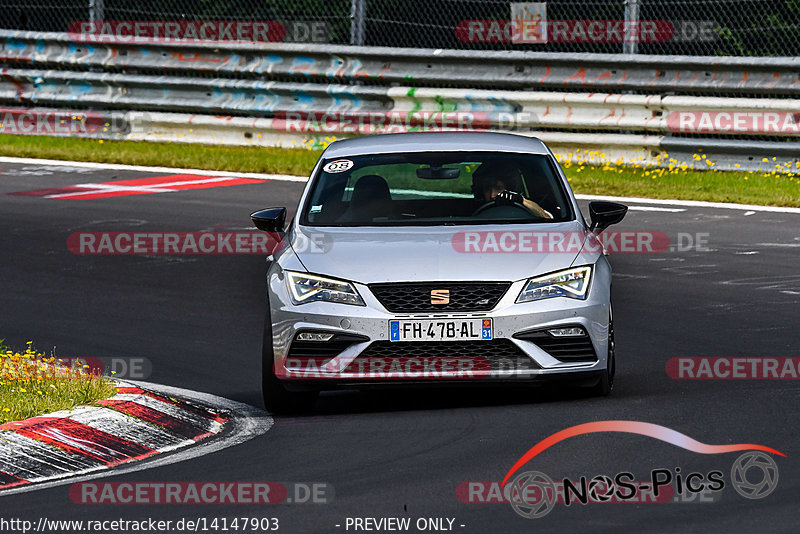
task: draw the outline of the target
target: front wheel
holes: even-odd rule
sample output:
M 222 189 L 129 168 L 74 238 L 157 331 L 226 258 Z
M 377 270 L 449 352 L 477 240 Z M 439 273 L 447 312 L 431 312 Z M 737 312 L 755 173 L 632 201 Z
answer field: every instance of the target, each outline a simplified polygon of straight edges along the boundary
M 313 408 L 318 395 L 318 391 L 289 391 L 281 381 L 275 376 L 271 317 L 268 307 L 265 323 L 262 344 L 262 392 L 265 409 L 270 413 L 279 414 L 297 414 L 307 412 Z
M 615 344 L 613 320 L 613 314 L 610 309 L 609 315 L 608 336 L 607 366 L 598 384 L 593 388 L 592 393 L 597 396 L 606 396 L 610 394 L 613 389 L 615 373 Z

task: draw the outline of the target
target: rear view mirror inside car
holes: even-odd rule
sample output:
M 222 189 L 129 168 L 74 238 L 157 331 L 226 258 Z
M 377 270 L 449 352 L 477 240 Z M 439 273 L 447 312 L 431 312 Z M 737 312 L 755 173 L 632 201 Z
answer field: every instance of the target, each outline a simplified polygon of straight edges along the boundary
M 459 178 L 461 172 L 459 168 L 446 168 L 439 166 L 432 166 L 430 167 L 422 167 L 417 169 L 416 172 L 418 178 L 423 179 L 440 180 L 438 179 L 447 180 Z

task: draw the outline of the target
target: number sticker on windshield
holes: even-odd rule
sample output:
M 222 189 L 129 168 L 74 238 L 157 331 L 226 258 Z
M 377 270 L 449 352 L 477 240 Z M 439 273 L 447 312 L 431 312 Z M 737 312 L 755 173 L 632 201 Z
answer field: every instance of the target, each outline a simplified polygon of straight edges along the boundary
M 343 159 L 345 160 L 338 160 L 328 163 L 323 167 L 323 171 L 329 173 L 339 173 L 344 172 L 352 168 L 354 164 L 351 160 Z

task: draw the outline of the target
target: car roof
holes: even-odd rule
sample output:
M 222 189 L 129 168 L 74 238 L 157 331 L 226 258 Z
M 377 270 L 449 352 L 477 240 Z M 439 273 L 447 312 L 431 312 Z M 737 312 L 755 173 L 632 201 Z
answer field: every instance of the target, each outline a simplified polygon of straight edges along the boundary
M 324 154 L 326 158 L 346 157 L 369 154 L 411 152 L 450 151 L 495 151 L 536 154 L 548 154 L 548 149 L 539 138 L 504 133 L 482 132 L 426 132 L 422 133 L 405 133 L 373 135 L 336 141 L 327 148 Z

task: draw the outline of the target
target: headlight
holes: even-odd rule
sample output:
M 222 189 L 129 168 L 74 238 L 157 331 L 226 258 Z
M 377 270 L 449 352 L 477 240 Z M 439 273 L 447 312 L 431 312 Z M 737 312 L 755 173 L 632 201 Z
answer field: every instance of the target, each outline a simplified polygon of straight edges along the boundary
M 309 274 L 286 271 L 286 279 L 292 301 L 297 305 L 315 301 L 325 301 L 356 305 L 365 306 L 365 304 L 353 285 L 350 283 Z
M 517 299 L 517 303 L 527 302 L 561 296 L 584 300 L 587 296 L 592 270 L 592 266 L 583 266 L 553 273 L 539 277 L 529 279 Z

